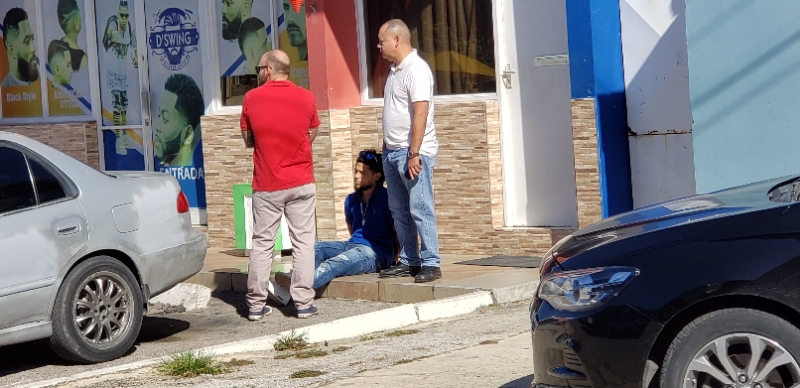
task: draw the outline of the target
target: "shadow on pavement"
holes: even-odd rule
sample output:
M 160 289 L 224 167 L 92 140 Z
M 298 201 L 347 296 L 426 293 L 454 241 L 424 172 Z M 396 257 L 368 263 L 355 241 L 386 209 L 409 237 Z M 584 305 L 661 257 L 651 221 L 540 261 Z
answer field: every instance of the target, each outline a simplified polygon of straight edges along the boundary
M 533 374 L 526 376 L 507 383 L 498 388 L 529 388 L 533 379 L 534 375 Z
M 134 345 L 138 345 L 142 343 L 162 341 L 168 341 L 174 335 L 189 329 L 190 327 L 190 323 L 185 321 L 156 316 L 145 316 L 139 335 Z
M 49 345 L 49 340 L 45 339 L 0 347 L 0 377 L 46 366 L 68 366 L 76 364 L 61 359 L 52 351 Z M 190 323 L 185 321 L 160 317 L 152 317 L 144 316 L 140 333 L 134 345 L 123 357 L 134 353 L 141 343 L 153 342 L 167 340 L 172 336 L 186 330 L 190 327 Z
M 245 300 L 245 293 L 229 292 L 216 292 L 216 291 L 211 294 L 212 298 L 215 298 L 228 304 L 235 308 L 238 315 L 246 319 L 248 316 L 249 310 Z M 274 309 L 273 314 L 280 313 L 286 317 L 294 317 L 297 315 L 297 311 L 293 303 L 291 302 L 286 306 L 282 306 L 270 299 L 267 299 L 266 304 Z

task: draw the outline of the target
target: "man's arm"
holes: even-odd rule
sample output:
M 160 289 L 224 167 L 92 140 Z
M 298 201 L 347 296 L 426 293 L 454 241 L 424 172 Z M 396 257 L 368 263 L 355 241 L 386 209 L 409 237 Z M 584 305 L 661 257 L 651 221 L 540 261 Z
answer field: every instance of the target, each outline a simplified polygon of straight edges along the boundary
M 350 235 L 351 236 L 352 236 L 354 232 L 354 229 L 352 225 L 348 223 L 347 224 L 348 231 Z
M 314 128 L 309 128 L 308 133 L 310 139 L 310 143 L 313 143 L 318 133 L 318 127 L 312 127 Z
M 254 148 L 255 144 L 253 133 L 253 131 L 249 130 L 242 130 L 241 132 L 246 148 Z
M 413 153 L 419 153 L 422 143 L 424 137 L 427 120 L 428 110 L 430 102 L 427 101 L 412 102 L 414 109 L 414 116 L 413 116 L 411 132 L 412 137 L 409 151 Z M 420 159 L 419 157 L 415 157 L 408 160 L 408 167 L 410 179 L 413 180 L 419 175 L 422 169 Z

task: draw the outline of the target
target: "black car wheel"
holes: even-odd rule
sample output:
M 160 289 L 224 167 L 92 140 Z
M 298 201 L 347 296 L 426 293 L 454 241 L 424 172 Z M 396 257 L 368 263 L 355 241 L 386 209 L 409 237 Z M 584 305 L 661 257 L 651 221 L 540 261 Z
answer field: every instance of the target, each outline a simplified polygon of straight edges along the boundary
M 800 386 L 800 365 L 797 360 L 800 353 L 800 330 L 788 322 L 776 316 L 757 310 L 735 308 L 716 311 L 703 315 L 686 326 L 671 343 L 664 361 L 661 378 L 661 387 L 708 388 L 779 388 Z
M 115 259 L 107 256 L 98 256 L 81 263 L 70 272 L 61 287 L 56 299 L 52 317 L 53 331 L 50 341 L 52 349 L 61 357 L 68 360 L 83 363 L 92 363 L 108 361 L 119 357 L 129 350 L 137 337 L 141 327 L 143 312 L 142 293 L 134 276 L 127 267 Z

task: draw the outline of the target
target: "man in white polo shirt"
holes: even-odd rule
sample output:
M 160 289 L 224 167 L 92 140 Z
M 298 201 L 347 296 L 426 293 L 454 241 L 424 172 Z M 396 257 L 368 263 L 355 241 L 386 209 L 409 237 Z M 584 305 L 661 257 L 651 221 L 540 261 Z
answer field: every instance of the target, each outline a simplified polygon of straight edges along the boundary
M 378 32 L 378 47 L 384 59 L 393 62 L 386 83 L 384 93 L 383 126 L 384 140 L 383 161 L 388 189 L 390 207 L 399 241 L 402 247 L 399 263 L 394 267 L 381 271 L 379 276 L 385 278 L 407 276 L 414 276 L 417 283 L 428 282 L 441 278 L 439 246 L 432 183 L 432 175 L 438 149 L 434 123 L 434 107 L 432 101 L 434 81 L 430 67 L 411 46 L 409 29 L 403 21 L 396 19 L 386 22 Z

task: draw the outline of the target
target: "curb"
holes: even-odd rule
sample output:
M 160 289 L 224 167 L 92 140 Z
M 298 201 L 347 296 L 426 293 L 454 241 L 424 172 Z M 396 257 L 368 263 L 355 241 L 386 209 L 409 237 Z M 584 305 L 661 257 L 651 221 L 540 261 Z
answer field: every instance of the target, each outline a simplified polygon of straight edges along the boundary
M 355 337 L 376 332 L 396 329 L 418 323 L 467 314 L 494 303 L 492 293 L 488 291 L 480 291 L 469 294 L 443 299 L 404 305 L 300 328 L 293 331 L 306 334 L 308 341 L 314 343 Z M 35 388 L 42 388 L 109 374 L 138 369 L 156 364 L 170 357 L 164 356 L 116 366 L 78 373 L 70 376 L 18 385 L 14 387 Z M 206 347 L 197 350 L 218 355 L 238 354 L 272 350 L 275 343 L 281 336 L 289 335 L 292 331 L 285 331 L 280 333 Z

